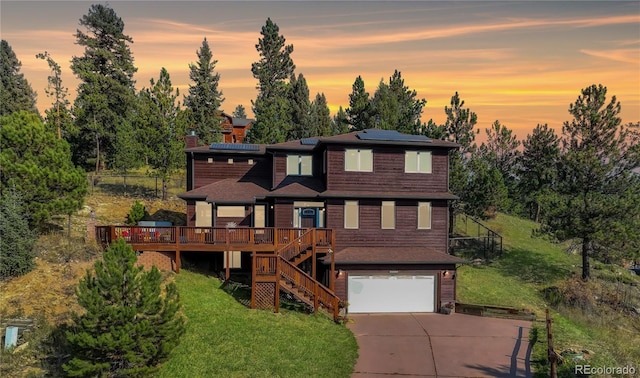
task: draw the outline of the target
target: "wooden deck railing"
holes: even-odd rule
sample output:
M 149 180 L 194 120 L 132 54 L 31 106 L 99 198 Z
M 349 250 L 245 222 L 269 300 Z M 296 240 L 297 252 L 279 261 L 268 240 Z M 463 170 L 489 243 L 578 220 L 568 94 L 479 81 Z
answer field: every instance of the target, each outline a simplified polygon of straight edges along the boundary
M 299 255 L 304 251 L 313 246 L 314 233 L 314 229 L 307 229 L 299 236 L 295 239 L 278 250 L 278 254 L 287 260 L 290 260 Z
M 291 228 L 250 228 L 246 227 L 230 228 L 208 227 L 192 227 L 176 226 L 172 227 L 120 226 L 96 226 L 96 238 L 98 242 L 105 246 L 119 238 L 124 238 L 128 243 L 137 244 L 174 244 L 189 245 L 215 244 L 250 245 L 254 244 L 279 246 L 291 244 L 301 236 L 309 233 L 309 229 Z M 330 245 L 332 229 L 315 229 L 317 245 Z M 312 240 L 310 236 L 304 240 Z

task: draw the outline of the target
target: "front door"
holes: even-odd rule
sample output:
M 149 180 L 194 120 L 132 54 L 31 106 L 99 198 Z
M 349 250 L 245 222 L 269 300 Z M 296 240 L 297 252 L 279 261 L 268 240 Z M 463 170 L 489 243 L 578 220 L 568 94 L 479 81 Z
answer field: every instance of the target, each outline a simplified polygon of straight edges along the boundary
M 303 228 L 313 228 L 317 227 L 317 209 L 308 208 L 304 208 L 300 210 L 300 227 Z

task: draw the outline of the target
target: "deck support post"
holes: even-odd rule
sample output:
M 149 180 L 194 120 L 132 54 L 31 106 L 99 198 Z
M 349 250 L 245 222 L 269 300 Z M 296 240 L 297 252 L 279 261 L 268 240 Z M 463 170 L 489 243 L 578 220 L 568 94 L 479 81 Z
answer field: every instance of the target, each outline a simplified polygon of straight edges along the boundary
M 312 277 L 317 280 L 317 267 L 316 248 L 316 243 L 317 245 L 316 237 L 317 231 L 315 228 L 311 230 L 312 236 Z
M 275 255 L 276 262 L 275 269 L 275 280 L 274 285 L 275 283 L 274 294 L 274 302 L 275 312 L 278 313 L 279 311 L 279 303 L 280 281 L 280 257 L 277 255 Z
M 115 230 L 115 226 L 109 226 L 109 233 L 110 237 L 108 245 L 114 242 L 117 238 L 116 232 Z
M 330 283 L 330 288 L 334 293 L 335 291 L 335 252 L 336 254 L 335 247 L 335 231 L 332 230 L 331 235 L 330 252 L 331 250 L 331 266 Z
M 176 273 L 180 273 L 181 259 L 181 253 L 180 246 L 181 242 L 180 237 L 180 227 L 176 228 L 176 233 L 174 237 L 175 238 L 176 248 L 176 261 Z
M 226 262 L 225 279 L 227 282 L 230 278 L 230 229 L 227 228 L 227 231 L 225 235 L 226 237 L 225 258 Z
M 251 275 L 252 273 L 251 280 L 251 299 L 250 308 L 255 310 L 256 306 L 256 297 L 255 299 L 256 294 L 257 282 L 256 284 L 257 268 L 256 266 L 257 262 L 256 252 L 254 249 L 252 252 L 252 270 Z

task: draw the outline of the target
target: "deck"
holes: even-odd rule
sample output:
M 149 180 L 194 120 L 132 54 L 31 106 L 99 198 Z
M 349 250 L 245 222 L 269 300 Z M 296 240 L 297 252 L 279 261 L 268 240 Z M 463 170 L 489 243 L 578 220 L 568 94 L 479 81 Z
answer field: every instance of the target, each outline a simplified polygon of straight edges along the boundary
M 327 311 L 333 316 L 334 320 L 338 320 L 339 298 L 334 294 L 335 276 L 335 262 L 334 255 L 335 235 L 332 229 L 270 228 L 249 228 L 183 227 L 179 226 L 173 227 L 112 226 L 96 226 L 96 239 L 104 249 L 115 240 L 122 238 L 137 251 L 158 251 L 175 252 L 175 271 L 179 273 L 181 252 L 214 252 L 243 251 L 252 252 L 252 308 L 273 308 L 278 312 L 280 290 L 288 291 L 310 306 L 316 311 L 321 308 Z M 327 288 L 316 278 L 317 253 L 331 256 L 331 272 Z M 309 259 L 312 263 L 311 271 L 304 272 L 299 266 L 302 262 Z M 226 279 L 230 278 L 230 265 L 227 259 L 226 270 Z

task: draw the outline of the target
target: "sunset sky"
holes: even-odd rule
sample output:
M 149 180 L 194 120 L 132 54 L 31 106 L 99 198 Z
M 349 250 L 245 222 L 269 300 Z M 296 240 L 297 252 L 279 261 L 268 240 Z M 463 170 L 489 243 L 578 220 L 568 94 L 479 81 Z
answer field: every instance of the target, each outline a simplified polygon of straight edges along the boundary
M 251 115 L 251 101 L 256 95 L 256 82 L 250 71 L 251 63 L 259 59 L 255 46 L 267 17 L 271 17 L 294 50 L 292 55 L 297 71 L 305 76 L 312 96 L 324 91 L 333 114 L 340 105 L 348 107 L 348 96 L 356 76 L 361 75 L 371 96 L 381 79 L 387 81 L 395 69 L 400 70 L 406 84 L 428 101 L 421 120 L 444 123 L 444 108 L 457 90 L 470 109 L 478 114 L 478 129 L 488 128 L 496 119 L 514 130 L 521 140 L 537 123 L 547 123 L 558 130 L 569 117 L 567 110 L 583 88 L 592 84 L 603 84 L 622 104 L 623 123 L 640 121 L 640 1 L 504 2 L 465 1 L 461 2 L 382 2 L 370 1 L 348 2 L 250 2 L 124 1 L 111 0 L 109 4 L 125 22 L 125 33 L 134 38 L 131 47 L 138 71 L 135 77 L 138 89 L 147 86 L 150 78 L 157 78 L 162 66 L 169 71 L 173 84 L 185 95 L 189 84 L 188 64 L 197 61 L 196 52 L 206 36 L 217 61 L 216 71 L 221 74 L 220 87 L 224 94 L 223 110 L 229 112 L 242 103 Z M 38 107 L 42 112 L 52 103 L 45 93 L 48 65 L 34 55 L 45 50 L 63 67 L 63 83 L 74 97 L 78 82 L 69 68 L 71 57 L 83 54 L 73 35 L 79 27 L 79 19 L 88 12 L 91 2 L 77 1 L 3 1 L 1 5 L 1 33 L 22 62 L 22 71 L 38 94 Z

